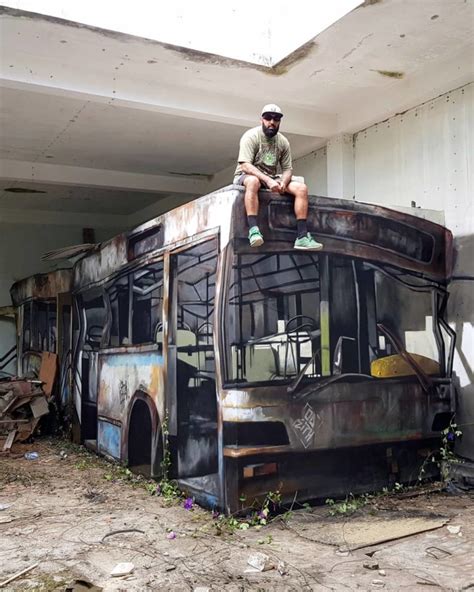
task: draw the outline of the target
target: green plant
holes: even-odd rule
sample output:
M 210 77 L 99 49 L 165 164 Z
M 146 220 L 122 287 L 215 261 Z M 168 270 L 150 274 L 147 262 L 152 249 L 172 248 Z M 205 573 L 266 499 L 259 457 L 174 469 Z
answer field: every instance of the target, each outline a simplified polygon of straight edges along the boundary
M 169 447 L 169 440 L 168 417 L 166 414 L 162 425 L 163 441 L 163 458 L 160 464 L 162 471 L 162 476 L 157 488 L 156 492 L 160 494 L 168 502 L 174 501 L 183 495 L 177 485 L 177 483 L 169 478 L 172 460 L 171 459 L 171 453 Z
M 345 499 L 338 502 L 331 498 L 327 498 L 325 502 L 330 508 L 329 512 L 330 516 L 347 515 L 351 515 L 361 508 L 368 504 L 371 498 L 370 494 L 364 494 L 357 497 L 350 493 Z
M 280 506 L 281 500 L 281 495 L 279 491 L 274 492 L 270 491 L 265 496 L 261 504 L 254 503 L 250 509 L 250 513 L 245 518 L 241 518 L 235 515 L 227 516 L 217 512 L 212 513 L 215 520 L 216 535 L 227 533 L 231 534 L 239 530 L 246 530 L 250 528 L 259 529 L 268 524 L 271 517 L 271 512 L 276 510 Z M 265 540 L 259 541 L 260 544 L 271 542 L 271 535 Z M 246 499 L 245 495 L 241 495 L 239 499 L 243 503 Z M 285 513 L 289 516 L 289 512 Z
M 404 486 L 401 484 L 397 482 L 394 483 L 393 491 L 397 492 L 398 493 L 402 493 L 400 492 L 404 491 Z
M 445 429 L 442 430 L 441 435 L 441 443 L 439 449 L 431 452 L 425 459 L 420 469 L 418 477 L 418 481 L 421 481 L 426 475 L 426 469 L 429 464 L 434 463 L 439 469 L 442 481 L 448 481 L 450 464 L 458 459 L 454 452 L 454 447 L 456 440 L 462 436 L 462 431 L 453 418 Z
M 77 468 L 79 470 L 84 470 L 89 467 L 87 460 L 85 459 L 81 459 L 75 463 L 75 468 Z
M 275 511 L 279 506 L 281 502 L 281 495 L 278 490 L 274 492 L 272 491 L 268 491 L 262 503 L 261 507 L 253 511 L 249 518 L 249 522 L 251 526 L 258 526 L 260 527 L 267 524 L 268 520 L 271 510 Z

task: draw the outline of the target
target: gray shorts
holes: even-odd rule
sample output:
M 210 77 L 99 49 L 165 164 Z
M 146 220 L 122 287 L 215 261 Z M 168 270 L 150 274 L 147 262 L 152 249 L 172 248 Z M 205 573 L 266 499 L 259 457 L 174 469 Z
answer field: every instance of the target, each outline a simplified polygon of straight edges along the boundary
M 249 175 L 245 173 L 241 173 L 243 174 L 238 174 L 234 177 L 233 182 L 233 184 L 238 185 L 244 185 L 244 179 Z M 291 179 L 291 181 L 300 182 L 300 183 L 304 183 L 304 177 L 300 176 L 297 176 L 293 175 Z M 281 175 L 276 175 L 271 178 L 273 178 L 277 180 L 281 180 Z

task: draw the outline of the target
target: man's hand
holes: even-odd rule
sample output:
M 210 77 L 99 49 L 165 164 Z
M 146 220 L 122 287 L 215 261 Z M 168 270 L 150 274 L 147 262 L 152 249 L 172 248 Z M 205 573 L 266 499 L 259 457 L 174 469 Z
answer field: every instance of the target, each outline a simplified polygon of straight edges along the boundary
M 273 192 L 280 193 L 281 193 L 281 187 L 280 183 L 276 180 L 271 178 L 268 179 L 270 180 L 266 183 L 269 190 Z
M 280 193 L 282 194 L 286 192 L 289 185 L 292 179 L 292 169 L 289 169 L 284 171 L 280 180 L 280 184 L 281 188 Z

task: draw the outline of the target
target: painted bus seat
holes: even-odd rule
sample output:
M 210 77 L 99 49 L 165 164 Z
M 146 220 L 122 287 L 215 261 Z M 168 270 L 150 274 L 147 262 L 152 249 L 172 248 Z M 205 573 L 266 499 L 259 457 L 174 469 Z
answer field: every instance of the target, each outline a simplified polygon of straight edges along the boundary
M 371 361 L 371 375 L 378 378 L 389 378 L 415 375 L 413 368 L 398 354 L 388 356 Z M 440 367 L 437 361 L 418 354 L 410 353 L 410 355 L 423 371 L 428 375 L 438 375 L 440 372 Z

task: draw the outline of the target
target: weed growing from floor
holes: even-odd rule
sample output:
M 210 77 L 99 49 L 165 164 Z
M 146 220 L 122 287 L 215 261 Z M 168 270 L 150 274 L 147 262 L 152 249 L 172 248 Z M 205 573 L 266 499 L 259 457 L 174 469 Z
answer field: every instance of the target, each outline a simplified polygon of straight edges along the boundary
M 250 528 L 260 529 L 271 521 L 273 514 L 280 509 L 281 501 L 281 495 L 278 490 L 274 492 L 272 491 L 267 492 L 261 504 L 254 502 L 250 508 L 250 512 L 244 518 L 235 514 L 229 516 L 216 512 L 212 513 L 215 521 L 216 534 L 233 533 L 240 530 L 246 530 Z M 270 543 L 272 539 L 270 535 L 267 539 L 262 539 L 258 544 Z M 243 504 L 246 502 L 246 497 L 242 494 L 238 500 Z M 288 516 L 291 513 L 287 512 Z
M 163 442 L 163 458 L 161 462 L 162 476 L 157 486 L 156 494 L 160 495 L 168 502 L 172 502 L 176 501 L 184 495 L 177 485 L 176 481 L 170 479 L 169 477 L 171 466 L 171 453 L 169 447 L 169 439 L 168 416 L 166 415 L 162 424 Z
M 354 514 L 358 510 L 368 504 L 371 498 L 370 494 L 365 494 L 358 496 L 354 496 L 351 492 L 344 500 L 336 501 L 331 498 L 326 499 L 325 504 L 330 507 L 329 512 L 330 516 L 346 516 Z
M 399 494 L 405 492 L 408 488 L 397 482 L 395 482 L 392 488 L 384 487 L 381 491 L 373 493 L 365 493 L 360 495 L 356 495 L 349 493 L 344 500 L 340 500 L 338 501 L 331 498 L 326 499 L 325 502 L 329 509 L 329 515 L 333 517 L 342 516 L 349 516 L 368 505 L 374 504 L 374 511 L 376 508 L 376 502 L 384 497 Z
M 457 439 L 462 437 L 462 431 L 453 418 L 445 429 L 441 433 L 441 443 L 439 449 L 431 452 L 424 461 L 420 469 L 418 477 L 418 481 L 422 481 L 426 477 L 427 469 L 430 464 L 434 464 L 438 467 L 442 481 L 447 482 L 449 478 L 450 466 L 453 462 L 461 462 L 454 452 L 454 446 Z

